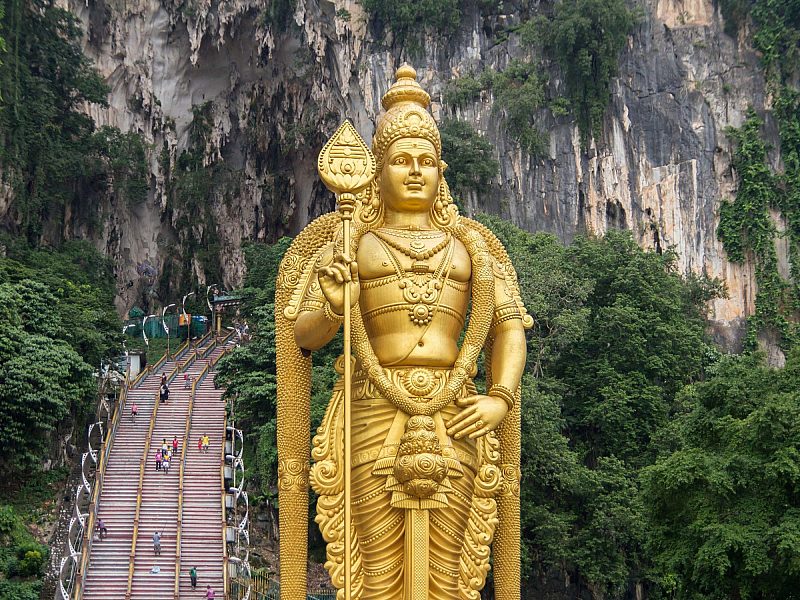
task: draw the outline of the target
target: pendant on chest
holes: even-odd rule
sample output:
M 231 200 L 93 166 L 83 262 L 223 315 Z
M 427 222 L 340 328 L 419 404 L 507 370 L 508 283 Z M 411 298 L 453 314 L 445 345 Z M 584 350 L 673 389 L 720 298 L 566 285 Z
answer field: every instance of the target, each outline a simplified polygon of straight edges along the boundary
M 438 301 L 442 286 L 442 282 L 427 275 L 409 274 L 402 278 L 398 284 L 403 293 L 403 297 L 406 302 L 412 305 L 408 311 L 412 322 L 417 325 L 427 325 L 433 318 L 433 305 Z

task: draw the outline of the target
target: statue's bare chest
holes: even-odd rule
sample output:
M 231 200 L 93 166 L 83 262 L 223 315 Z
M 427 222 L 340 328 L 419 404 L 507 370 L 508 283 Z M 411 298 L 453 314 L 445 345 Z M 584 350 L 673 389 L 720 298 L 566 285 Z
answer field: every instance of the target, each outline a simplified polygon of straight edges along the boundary
M 423 232 L 417 237 L 410 234 L 404 236 L 383 234 L 380 229 L 376 234 L 368 233 L 360 241 L 357 257 L 360 279 L 366 283 L 370 281 L 402 274 L 407 275 L 416 274 L 419 278 L 443 279 L 468 284 L 471 278 L 471 263 L 469 255 L 463 244 L 458 240 L 449 236 Z

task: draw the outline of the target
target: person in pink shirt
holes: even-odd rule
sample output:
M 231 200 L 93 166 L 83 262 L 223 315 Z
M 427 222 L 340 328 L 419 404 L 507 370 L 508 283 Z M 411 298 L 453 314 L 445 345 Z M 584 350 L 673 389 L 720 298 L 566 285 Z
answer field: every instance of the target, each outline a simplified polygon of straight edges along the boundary
M 138 406 L 135 401 L 134 401 L 131 407 L 131 416 L 133 421 L 135 422 L 137 414 L 138 414 Z
M 155 458 L 156 470 L 159 471 L 161 470 L 162 456 L 162 454 L 161 449 L 157 449 L 155 454 Z
M 206 600 L 214 600 L 215 598 L 215 593 L 213 589 L 212 589 L 210 585 L 207 586 L 206 596 Z

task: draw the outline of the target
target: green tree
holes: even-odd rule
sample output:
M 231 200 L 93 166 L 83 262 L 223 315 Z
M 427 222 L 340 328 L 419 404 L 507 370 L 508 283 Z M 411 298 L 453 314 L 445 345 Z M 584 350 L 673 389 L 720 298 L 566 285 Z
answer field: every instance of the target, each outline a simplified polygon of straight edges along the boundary
M 495 159 L 493 149 L 490 143 L 466 122 L 453 119 L 443 120 L 439 127 L 442 144 L 442 155 L 448 166 L 445 176 L 450 187 L 456 197 L 471 190 L 479 192 L 488 186 L 490 182 L 499 172 L 499 162 Z
M 396 0 L 392 2 L 386 2 L 382 0 L 363 0 L 362 4 L 365 10 L 372 16 L 379 30 L 389 29 L 395 34 L 395 42 L 398 47 L 409 46 L 412 51 L 420 50 L 421 44 L 421 39 L 426 32 L 433 31 L 440 35 L 449 35 L 456 31 L 460 23 L 461 17 L 461 0 Z
M 146 145 L 141 134 L 134 132 L 123 133 L 115 127 L 104 126 L 93 134 L 91 140 L 93 153 L 97 156 L 103 166 L 97 168 L 98 172 L 107 172 L 115 191 L 126 201 L 132 205 L 140 204 L 146 200 L 149 187 L 149 172 L 146 157 Z
M 541 155 L 545 150 L 546 136 L 535 126 L 533 114 L 543 106 L 545 97 L 544 80 L 537 66 L 530 62 L 517 59 L 513 59 L 504 70 L 493 75 L 491 82 L 495 97 L 493 111 L 503 112 L 506 131 L 525 151 L 534 156 Z
M 255 459 L 254 463 L 262 493 L 271 493 L 277 481 L 277 449 L 276 438 L 277 426 L 274 305 L 275 287 L 279 264 L 290 243 L 291 238 L 283 238 L 274 245 L 250 244 L 244 249 L 248 270 L 241 293 L 245 299 L 241 311 L 244 318 L 248 320 L 252 337 L 251 342 L 234 350 L 220 361 L 217 376 L 219 382 L 227 387 L 226 397 L 234 399 L 237 418 L 248 433 L 248 446 Z M 341 334 L 325 347 L 314 353 L 312 372 L 312 389 L 311 400 L 312 434 L 321 421 L 336 377 L 334 363 L 341 351 Z
M 22 516 L 16 513 L 12 507 L 7 505 L 0 505 L 0 596 L 5 600 L 38 600 L 41 589 L 41 572 L 49 553 L 47 547 L 37 543 L 26 527 Z
M 725 358 L 709 372 L 708 380 L 688 386 L 680 393 L 676 417 L 658 436 L 658 462 L 642 471 L 643 496 L 652 525 L 649 550 L 665 581 L 669 583 L 674 598 L 720 600 L 732 598 L 748 599 L 795 598 L 800 585 L 800 405 L 796 395 L 800 382 L 800 354 L 791 353 L 783 370 L 767 368 L 759 354 Z
M 37 463 L 45 454 L 51 442 L 48 436 L 71 411 L 84 412 L 95 388 L 91 369 L 68 343 L 58 338 L 62 333 L 60 320 L 49 308 L 57 302 L 45 285 L 24 279 L 21 283 L 0 285 L 0 303 L 11 309 L 0 316 L 0 411 L 5 416 L 0 425 L 0 445 L 10 450 L 0 459 L 0 471 L 7 474 L 23 469 L 36 469 Z
M 4 237 L 2 241 L 5 254 L 0 260 L 0 340 L 0 410 L 4 416 L 0 426 L 0 444 L 9 449 L 0 462 L 0 469 L 4 474 L 35 470 L 52 445 L 50 435 L 65 424 L 80 427 L 97 387 L 91 372 L 103 361 L 119 353 L 120 321 L 114 309 L 114 278 L 109 261 L 86 242 L 70 242 L 58 249 L 32 249 L 23 240 Z
M 746 122 L 738 129 L 731 128 L 726 131 L 736 144 L 732 165 L 740 183 L 734 201 L 723 201 L 720 206 L 720 220 L 716 236 L 722 242 L 731 262 L 742 262 L 751 257 L 755 263 L 757 288 L 756 311 L 749 321 L 748 338 L 750 349 L 754 348 L 758 331 L 766 327 L 774 328 L 782 334 L 784 344 L 791 344 L 796 334 L 783 309 L 787 305 L 789 288 L 778 272 L 778 259 L 774 242 L 776 227 L 770 215 L 770 209 L 777 209 L 780 203 L 781 193 L 778 180 L 767 164 L 767 147 L 760 134 L 762 123 L 751 107 Z
M 67 341 L 90 365 L 99 365 L 101 360 L 110 358 L 119 352 L 121 323 L 113 305 L 115 292 L 113 273 L 110 261 L 104 257 L 90 244 L 84 241 L 67 242 L 58 249 L 33 249 L 20 239 L 4 238 L 7 258 L 0 258 L 0 280 L 17 284 L 24 280 L 34 280 L 43 286 L 52 297 L 52 303 L 40 304 L 38 290 L 30 297 L 22 310 L 31 312 L 36 305 L 37 319 L 44 321 L 41 334 Z M 0 307 L 0 314 L 10 309 Z
M 770 109 L 779 133 L 782 170 L 775 173 L 766 157 L 770 148 L 764 141 L 761 130 L 762 122 L 751 108 L 745 123 L 739 128 L 726 131 L 737 145 L 732 160 L 739 185 L 735 199 L 721 204 L 718 235 L 731 259 L 736 262 L 751 261 L 755 264 L 757 288 L 756 313 L 748 322 L 748 346 L 755 347 L 758 333 L 765 331 L 778 335 L 780 345 L 787 350 L 796 344 L 798 335 L 796 313 L 800 303 L 800 165 L 800 90 L 797 85 L 800 72 L 800 4 L 795 0 L 724 0 L 720 5 L 726 20 L 726 30 L 734 36 L 746 21 L 751 24 L 752 44 L 760 53 L 768 91 L 773 100 Z M 786 281 L 779 273 L 774 239 L 779 236 L 787 240 L 791 277 Z M 771 210 L 779 210 L 786 224 L 785 231 L 778 233 L 770 215 Z
M 542 581 L 568 573 L 573 585 L 597 598 L 622 596 L 633 582 L 647 580 L 648 559 L 642 548 L 649 532 L 639 489 L 638 467 L 650 463 L 649 439 L 667 419 L 674 392 L 686 381 L 698 376 L 708 350 L 703 335 L 702 305 L 716 291 L 713 284 L 682 278 L 674 272 L 674 256 L 644 252 L 628 234 L 612 232 L 602 239 L 579 238 L 571 247 L 564 247 L 551 235 L 527 233 L 495 217 L 479 217 L 505 245 L 516 268 L 525 305 L 534 318 L 534 328 L 528 340 L 528 374 L 523 383 L 522 408 L 522 489 L 523 565 L 528 589 Z M 640 414 L 650 414 L 650 422 L 640 419 Z M 675 342 L 671 336 L 684 337 L 685 342 Z M 633 340 L 622 339 L 636 331 Z
M 662 254 L 642 251 L 627 232 L 610 231 L 604 239 L 578 238 L 567 251 L 577 277 L 590 279 L 594 285 L 586 303 L 591 312 L 585 335 L 563 352 L 557 364 L 553 365 L 553 374 L 569 385 L 564 397 L 565 413 L 573 441 L 591 465 L 597 457 L 610 455 L 640 465 L 648 463 L 647 450 L 651 435 L 665 423 L 675 394 L 683 385 L 700 377 L 705 360 L 714 354 L 704 335 L 704 303 L 720 293 L 718 283 L 691 278 L 686 280 L 676 272 L 676 254 L 669 252 Z
M 240 346 L 219 361 L 217 379 L 226 388 L 226 397 L 234 399 L 237 419 L 248 433 L 248 444 L 254 455 L 254 466 L 259 478 L 262 489 L 266 492 L 276 482 L 277 470 L 276 421 L 276 379 L 274 306 L 275 282 L 281 258 L 291 239 L 285 238 L 274 245 L 249 244 L 245 249 L 245 258 L 248 269 L 243 288 L 240 292 L 244 299 L 241 314 L 249 323 L 252 339 L 248 344 Z

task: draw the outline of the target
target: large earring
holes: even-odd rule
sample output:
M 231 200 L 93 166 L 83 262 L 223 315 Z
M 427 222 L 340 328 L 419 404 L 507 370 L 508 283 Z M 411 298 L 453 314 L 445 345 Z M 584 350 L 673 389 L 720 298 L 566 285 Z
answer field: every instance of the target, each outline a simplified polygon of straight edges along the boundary
M 458 210 L 452 200 L 446 181 L 442 174 L 440 181 L 438 196 L 431 210 L 431 217 L 434 223 L 441 228 L 449 228 L 456 224 L 458 217 Z
M 382 220 L 383 213 L 379 190 L 377 183 L 373 180 L 359 195 L 361 198 L 361 209 L 357 212 L 356 219 L 366 226 L 368 229 L 374 226 Z

